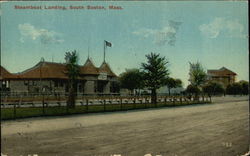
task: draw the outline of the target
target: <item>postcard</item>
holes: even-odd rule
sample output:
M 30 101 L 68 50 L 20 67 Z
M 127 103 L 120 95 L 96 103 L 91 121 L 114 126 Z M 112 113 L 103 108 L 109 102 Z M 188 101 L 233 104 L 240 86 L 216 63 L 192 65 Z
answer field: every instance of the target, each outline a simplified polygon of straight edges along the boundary
M 212 156 L 221 155 L 226 156 L 247 155 L 249 151 L 249 51 L 248 12 L 247 1 L 2 1 L 0 5 L 1 29 L 1 91 L 1 156 L 178 156 L 182 155 L 191 156 L 197 155 Z

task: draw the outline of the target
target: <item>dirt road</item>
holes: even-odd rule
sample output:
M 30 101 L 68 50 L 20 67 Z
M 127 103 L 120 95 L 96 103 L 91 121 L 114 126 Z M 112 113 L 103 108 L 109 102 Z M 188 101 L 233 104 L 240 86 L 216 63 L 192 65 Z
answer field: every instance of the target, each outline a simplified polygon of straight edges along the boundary
M 184 155 L 193 156 L 197 155 L 202 156 L 218 155 L 233 156 L 240 155 L 248 151 L 249 143 L 249 110 L 247 98 L 237 97 L 224 98 L 225 103 L 221 98 L 214 99 L 216 103 L 203 105 L 189 106 L 173 108 L 166 108 L 146 110 L 123 112 L 83 115 L 67 117 L 58 117 L 26 119 L 13 121 L 8 121 L 2 122 L 1 127 L 2 132 L 1 137 L 1 152 L 9 156 L 35 154 L 39 156 L 108 156 L 112 155 L 133 156 L 143 156 L 147 154 L 167 156 L 177 156 Z

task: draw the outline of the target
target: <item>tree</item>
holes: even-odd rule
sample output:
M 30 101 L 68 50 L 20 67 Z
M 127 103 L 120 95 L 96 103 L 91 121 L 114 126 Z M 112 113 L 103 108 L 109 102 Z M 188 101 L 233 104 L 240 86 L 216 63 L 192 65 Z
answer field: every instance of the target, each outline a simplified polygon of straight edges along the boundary
M 203 84 L 205 83 L 206 79 L 206 73 L 204 69 L 201 64 L 201 63 L 198 62 L 194 63 L 189 62 L 190 66 L 189 76 L 189 80 L 192 85 L 199 87 Z
M 189 62 L 190 66 L 189 75 L 189 80 L 191 84 L 191 85 L 197 87 L 200 91 L 201 89 L 201 85 L 205 83 L 206 82 L 206 78 L 207 76 L 205 71 L 201 64 L 201 63 L 198 62 L 194 63 Z M 196 96 L 197 99 L 198 97 L 199 92 L 197 92 L 195 96 Z
M 222 84 L 217 82 L 212 82 L 214 81 L 210 82 L 209 82 L 203 86 L 202 87 L 203 92 L 208 94 L 210 95 L 214 94 L 212 95 L 220 94 L 224 94 L 225 90 Z
M 201 91 L 198 87 L 190 84 L 191 85 L 188 85 L 185 92 L 189 94 L 192 94 L 196 95 L 200 93 Z
M 176 79 L 169 77 L 170 78 L 166 78 L 165 83 L 165 84 L 168 88 L 169 94 L 170 97 L 170 92 L 172 88 L 182 87 L 182 81 L 180 79 Z
M 240 83 L 231 83 L 233 84 L 229 84 L 226 89 L 226 93 L 230 95 L 238 95 L 242 93 L 242 88 Z
M 72 108 L 73 107 L 74 109 L 75 105 L 75 97 L 76 95 L 75 90 L 76 92 L 77 79 L 79 75 L 78 57 L 75 50 L 71 52 L 67 52 L 65 53 L 66 69 L 66 73 L 69 79 L 69 94 L 67 102 L 67 106 L 68 106 Z
M 121 88 L 125 88 L 129 90 L 130 90 L 131 94 L 132 93 L 134 89 L 142 89 L 144 87 L 143 78 L 143 73 L 138 70 L 140 69 L 127 69 L 126 71 L 120 74 L 119 79 L 121 87 Z
M 240 81 L 239 82 L 241 86 L 242 92 L 243 95 L 248 95 L 249 91 L 249 82 L 242 80 Z
M 249 91 L 249 83 L 247 81 L 241 80 L 241 81 L 233 83 L 228 85 L 226 89 L 226 93 L 230 95 L 240 95 L 238 94 L 248 95 Z
M 155 104 L 156 106 L 157 102 L 157 95 L 156 90 L 162 86 L 164 85 L 165 81 L 169 74 L 169 71 L 166 66 L 169 62 L 164 58 L 166 57 L 161 57 L 160 54 L 153 53 L 149 53 L 151 54 L 146 55 L 147 61 L 147 63 L 143 63 L 141 64 L 144 75 L 145 86 L 149 88 L 151 91 L 151 102 Z

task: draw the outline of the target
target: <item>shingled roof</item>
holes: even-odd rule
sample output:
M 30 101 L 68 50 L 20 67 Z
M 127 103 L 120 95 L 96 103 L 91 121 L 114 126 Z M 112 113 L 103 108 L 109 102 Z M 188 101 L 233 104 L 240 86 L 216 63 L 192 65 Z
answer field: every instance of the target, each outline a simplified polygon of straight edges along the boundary
M 99 73 L 107 73 L 109 77 L 110 76 L 116 76 L 112 70 L 111 69 L 109 65 L 107 65 L 109 64 L 104 61 L 100 67 L 99 68 Z
M 224 67 L 221 68 L 217 70 L 210 70 L 206 71 L 208 72 L 208 74 L 219 76 L 228 75 L 238 75 L 236 73 Z
M 99 73 L 97 66 L 96 68 L 92 61 L 88 58 L 83 66 L 80 67 L 80 74 L 85 74 L 94 75 L 98 75 Z
M 41 61 L 33 67 L 26 70 L 22 72 L 18 73 L 9 73 L 5 68 L 1 67 L 1 78 L 8 79 L 41 79 L 39 78 L 46 79 L 58 78 L 61 79 L 67 79 L 67 75 L 65 75 L 66 69 L 66 68 L 65 64 L 56 63 L 48 62 L 43 62 Z
M 1 72 L 0 79 L 41 79 L 39 78 L 46 79 L 68 79 L 68 77 L 66 74 L 66 65 L 67 64 L 50 62 L 40 61 L 40 62 L 35 65 L 35 66 L 24 71 L 20 73 L 12 73 L 8 72 L 5 68 L 1 66 Z M 99 67 L 101 68 L 97 68 L 90 59 L 87 59 L 84 65 L 83 66 L 79 66 L 80 68 L 80 75 L 98 75 L 101 73 L 107 73 L 109 77 L 110 76 L 116 76 L 112 71 L 108 64 L 105 62 Z
M 0 80 L 2 80 L 4 78 L 8 78 L 9 79 L 15 77 L 15 75 L 10 73 L 10 72 L 7 71 L 4 67 L 0 66 Z
M 25 79 L 29 78 L 34 79 L 41 79 L 39 78 L 46 79 L 58 78 L 61 79 L 66 79 L 68 78 L 66 74 L 66 68 L 65 64 L 51 62 L 47 62 L 41 61 L 33 67 L 24 71 L 20 73 L 16 74 L 19 78 Z

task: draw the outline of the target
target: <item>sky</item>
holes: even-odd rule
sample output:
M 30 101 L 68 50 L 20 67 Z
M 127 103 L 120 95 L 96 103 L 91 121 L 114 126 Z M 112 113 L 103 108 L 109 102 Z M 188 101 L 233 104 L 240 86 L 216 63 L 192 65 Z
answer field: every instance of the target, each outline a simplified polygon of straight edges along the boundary
M 184 82 L 184 86 L 188 85 L 189 62 L 200 62 L 205 70 L 210 69 L 218 69 L 224 66 L 238 74 L 237 80 L 249 80 L 249 75 L 248 70 L 249 66 L 248 35 L 248 26 L 247 5 L 247 1 L 186 1 L 158 1 L 154 2 L 150 1 L 138 2 L 131 1 L 125 2 L 114 2 L 110 1 L 106 2 L 45 2 L 6 2 L 0 3 L 1 7 L 1 65 L 9 71 L 13 73 L 20 72 L 32 67 L 40 61 L 42 57 L 47 61 L 63 63 L 65 52 L 76 50 L 79 56 L 79 64 L 83 65 L 88 57 L 88 53 L 95 65 L 99 67 L 103 61 L 104 39 L 112 43 L 112 47 L 107 47 L 106 52 L 106 60 L 117 75 L 131 68 L 140 68 L 142 62 L 146 62 L 145 55 L 152 52 L 158 53 L 169 61 L 168 67 L 171 77 L 179 78 Z M 15 9 L 15 6 L 33 6 L 40 7 L 43 9 Z M 87 9 L 87 6 L 102 6 L 106 9 Z M 52 6 L 62 6 L 67 9 L 47 9 Z M 70 9 L 70 6 L 83 6 L 85 9 Z M 123 9 L 108 9 L 111 6 L 118 6 Z

